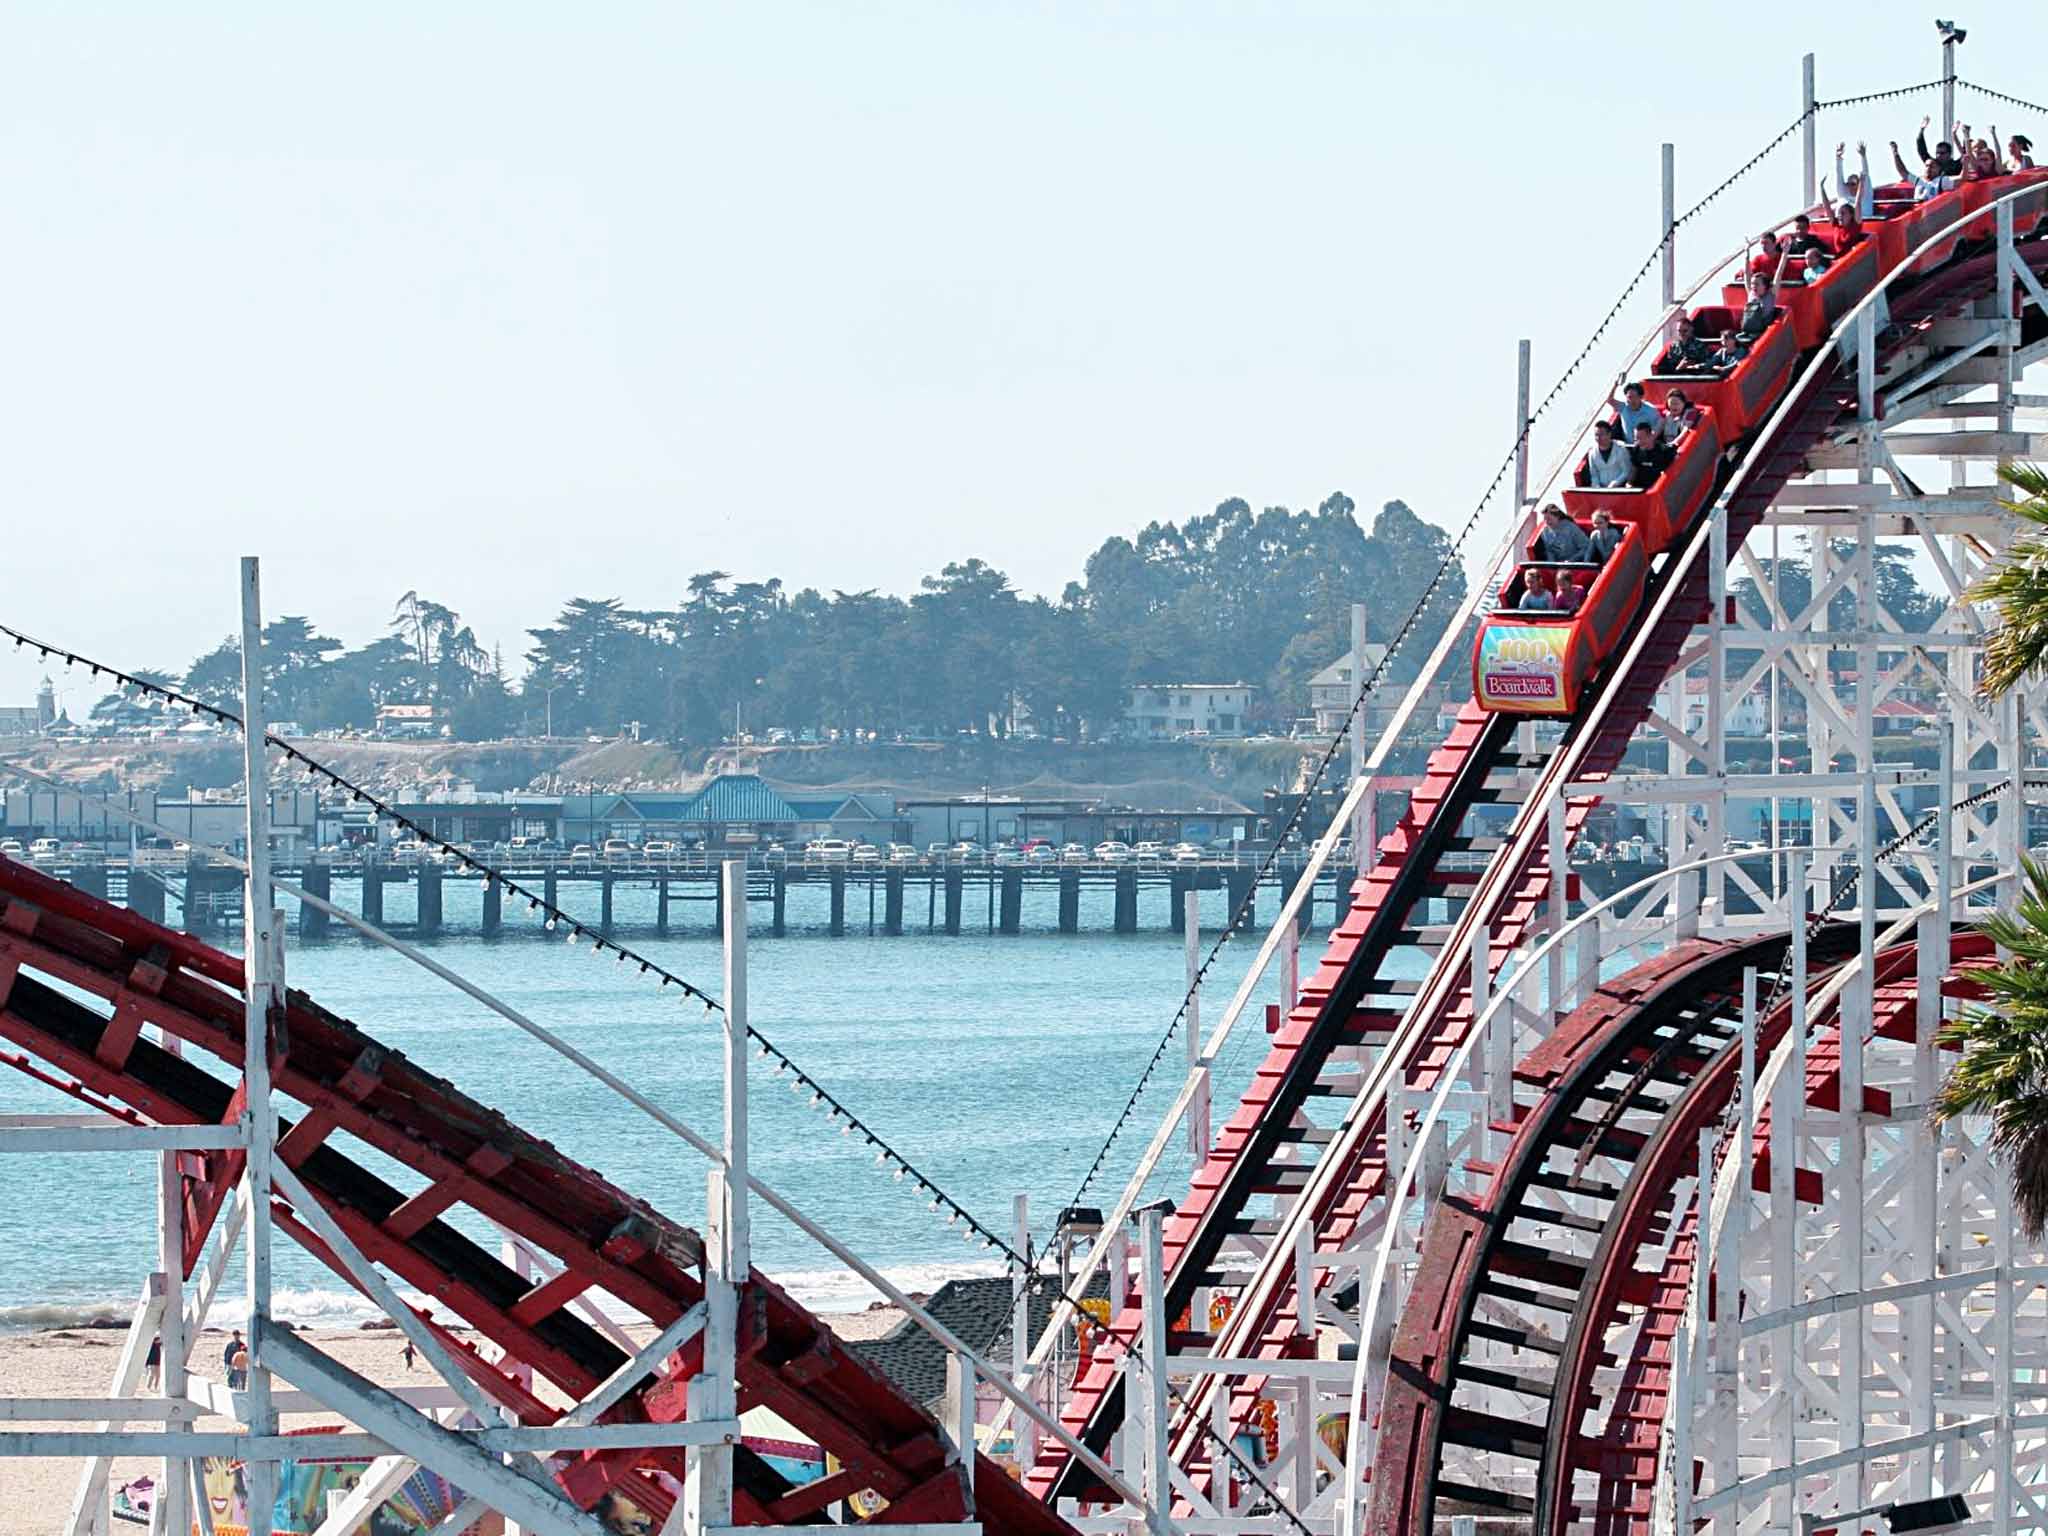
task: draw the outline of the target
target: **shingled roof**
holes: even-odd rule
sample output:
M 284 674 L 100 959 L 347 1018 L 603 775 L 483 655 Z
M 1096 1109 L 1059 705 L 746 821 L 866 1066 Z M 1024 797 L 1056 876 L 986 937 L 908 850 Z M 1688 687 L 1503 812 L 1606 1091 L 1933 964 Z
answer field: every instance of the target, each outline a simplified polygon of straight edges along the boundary
M 976 1353 L 1003 1366 L 1009 1362 L 1012 1312 L 1012 1283 L 1008 1274 L 945 1282 L 923 1305 L 925 1311 Z M 947 1350 L 913 1320 L 904 1318 L 890 1333 L 874 1339 L 850 1342 L 847 1347 L 864 1356 L 903 1391 L 934 1411 L 945 1396 Z M 1032 1343 L 1043 1330 L 1057 1300 L 1051 1285 L 1031 1297 L 1028 1317 Z M 1088 1295 L 1107 1295 L 1107 1278 L 1098 1273 Z

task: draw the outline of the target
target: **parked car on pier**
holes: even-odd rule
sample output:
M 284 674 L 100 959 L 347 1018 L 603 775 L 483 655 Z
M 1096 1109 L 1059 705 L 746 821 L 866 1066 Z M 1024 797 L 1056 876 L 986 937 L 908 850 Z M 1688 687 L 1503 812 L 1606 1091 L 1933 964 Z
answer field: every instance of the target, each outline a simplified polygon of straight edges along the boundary
M 1129 844 L 1116 840 L 1108 840 L 1096 845 L 1092 851 L 1095 859 L 1102 862 L 1117 863 L 1130 861 L 1132 854 L 1132 850 Z
M 25 851 L 22 843 L 15 838 L 0 839 L 0 855 L 18 859 L 23 857 Z
M 642 845 L 642 853 L 651 858 L 672 858 L 677 852 L 677 846 L 673 841 L 656 839 L 649 841 Z
M 1025 862 L 1025 855 L 1019 850 L 1013 847 L 1003 846 L 995 850 L 993 856 L 993 862 L 999 865 L 1015 865 Z
M 426 843 L 416 839 L 408 839 L 394 843 L 391 848 L 391 856 L 396 862 L 407 863 L 417 862 L 427 853 Z
M 879 863 L 882 858 L 881 850 L 873 844 L 861 843 L 852 848 L 851 862 L 866 864 Z
M 1063 863 L 1085 863 L 1089 856 L 1088 848 L 1078 842 L 1068 842 L 1060 849 L 1060 858 Z
M 831 863 L 850 861 L 854 846 L 847 840 L 832 838 L 819 838 L 807 844 L 804 850 L 805 859 Z
M 951 858 L 964 864 L 982 862 L 986 856 L 980 846 L 970 842 L 962 841 L 953 845 L 949 852 Z
M 1134 857 L 1141 862 L 1158 862 L 1166 856 L 1165 844 L 1155 841 L 1142 841 L 1134 845 L 1132 852 Z
M 1057 861 L 1059 851 L 1047 840 L 1036 840 L 1024 853 L 1024 859 L 1030 863 L 1043 863 Z
M 1183 841 L 1174 845 L 1171 851 L 1171 857 L 1176 862 L 1199 862 L 1203 856 L 1203 850 L 1195 843 Z
M 571 863 L 594 863 L 597 858 L 597 851 L 588 843 L 579 843 L 572 848 L 569 855 Z
M 914 845 L 892 842 L 887 845 L 886 856 L 888 862 L 898 864 L 914 862 L 919 856 L 918 851 Z
M 602 855 L 607 860 L 623 860 L 631 858 L 634 852 L 633 845 L 625 838 L 611 838 L 604 841 L 602 845 Z

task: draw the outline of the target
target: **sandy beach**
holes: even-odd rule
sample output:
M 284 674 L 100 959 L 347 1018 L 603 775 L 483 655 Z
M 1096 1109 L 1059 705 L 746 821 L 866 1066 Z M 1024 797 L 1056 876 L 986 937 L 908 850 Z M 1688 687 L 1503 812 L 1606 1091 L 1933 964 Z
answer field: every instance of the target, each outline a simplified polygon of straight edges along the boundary
M 0 1338 L 0 1395 L 101 1397 L 108 1389 L 125 1335 L 117 1329 L 67 1328 Z M 0 1459 L 0 1536 L 48 1536 L 63 1525 L 81 1463 L 76 1461 Z M 402 1354 L 405 1338 L 393 1327 L 369 1329 L 308 1330 L 304 1335 L 347 1367 L 384 1386 L 430 1385 L 435 1378 L 423 1359 L 409 1370 Z M 884 1334 L 901 1316 L 893 1307 L 825 1317 L 841 1338 L 856 1339 Z M 221 1355 L 229 1335 L 211 1327 L 203 1332 L 192 1350 L 192 1373 L 222 1380 Z M 113 1483 L 153 1474 L 158 1468 L 146 1458 L 116 1461 Z M 334 1414 L 286 1414 L 285 1429 L 342 1424 Z M 196 1428 L 223 1429 L 233 1427 L 220 1418 L 201 1418 Z M 76 1424 L 14 1427 L 82 1428 Z M 644 1338 L 652 1330 L 630 1330 Z M 142 1528 L 116 1525 L 116 1531 Z

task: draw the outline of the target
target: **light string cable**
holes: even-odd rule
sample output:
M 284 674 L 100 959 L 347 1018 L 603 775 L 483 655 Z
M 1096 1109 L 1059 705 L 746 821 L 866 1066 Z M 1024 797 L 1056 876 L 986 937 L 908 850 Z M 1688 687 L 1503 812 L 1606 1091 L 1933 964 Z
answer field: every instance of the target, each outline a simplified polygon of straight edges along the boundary
M 2033 102 L 2007 94 L 1969 80 L 1957 78 L 1953 84 L 1982 96 L 2035 112 L 2048 113 L 2048 106 Z M 1954 125 L 1944 124 L 1941 131 L 1945 136 Z M 1992 145 L 1994 152 L 2000 146 Z
M 543 916 L 547 931 L 561 931 L 571 947 L 588 940 L 594 958 L 611 953 L 619 966 L 637 965 L 635 973 L 679 990 L 685 1000 L 700 1003 L 708 1015 L 724 1013 L 722 1003 L 695 984 L 635 950 L 590 928 L 588 924 L 466 851 L 451 844 L 366 789 L 277 736 L 266 732 L 265 742 L 302 767 L 307 777 L 322 779 L 384 819 L 496 884 Z M 757 1055 L 770 1063 L 776 1076 L 789 1078 L 791 1089 L 849 1137 L 858 1134 L 879 1165 L 893 1169 L 897 1182 L 913 1182 L 916 1192 L 951 1226 L 962 1225 L 964 1239 L 1017 1258 L 998 1232 L 976 1219 L 962 1202 L 958 1201 L 755 1026 L 746 1029 Z M 148 693 L 214 722 L 240 730 L 243 721 L 237 713 L 0 624 L 0 636 L 13 640 L 16 649 L 33 648 L 44 660 L 59 659 L 68 667 L 83 666 L 117 684 Z
M 1862 872 L 1853 854 L 1844 853 L 1830 874 L 1828 900 L 1810 916 L 1805 929 L 1809 940 L 1834 918 L 1858 887 Z M 1878 866 L 1898 861 L 1923 834 L 1937 825 L 1944 811 L 1938 808 L 1929 812 L 1879 850 L 1874 859 Z M 2012 781 L 2007 778 L 1965 797 L 1947 808 L 1946 814 L 1964 813 L 2010 789 Z M 1790 985 L 1792 965 L 1788 947 L 1761 1014 L 1769 1012 Z
M 1668 234 L 1646 256 L 1575 355 L 1534 409 L 1418 600 L 1387 645 L 1384 654 L 1360 684 L 1342 722 L 1325 743 L 1308 780 L 1247 891 L 1207 953 L 1099 1149 L 1066 1205 L 1079 1205 L 1101 1174 L 1188 1015 L 1197 993 L 1226 946 L 1241 931 L 1248 930 L 1258 887 L 1272 870 L 1286 841 L 1298 828 L 1361 709 L 1387 679 L 1395 657 L 1423 619 L 1441 587 L 1460 564 L 1460 555 L 1537 424 L 1589 359 L 1662 254 L 1666 243 L 1801 129 L 1810 114 L 1803 113 L 1780 129 L 1765 145 L 1675 219 Z M 1942 83 L 1938 80 L 1866 95 L 1814 103 L 1813 113 L 1924 91 Z
M 897 1182 L 912 1181 L 935 1215 L 943 1212 L 948 1226 L 961 1225 L 965 1239 L 1000 1254 L 1010 1269 L 1025 1275 L 1034 1291 L 1045 1292 L 1049 1284 L 1027 1253 L 1021 1253 L 907 1159 L 751 1024 L 747 1031 L 759 1056 L 771 1061 L 777 1076 L 790 1075 L 792 1090 L 841 1126 L 842 1135 L 860 1134 L 880 1165 L 893 1166 Z M 387 820 L 493 880 L 546 915 L 550 929 L 566 924 L 570 945 L 589 937 L 594 955 L 613 952 L 619 963 L 636 962 L 639 974 L 654 975 L 662 985 L 680 987 L 685 998 L 700 1002 L 708 1013 L 723 1013 L 723 1005 L 692 983 L 619 943 L 594 933 L 569 914 L 436 835 L 368 791 L 268 731 L 264 740 L 302 767 L 307 776 L 322 778 Z M 239 731 L 243 720 L 237 713 L 40 639 L 0 622 L 0 636 L 13 640 L 17 649 L 32 648 L 45 660 L 60 659 L 67 667 L 86 666 L 92 675 L 144 692 Z M 1196 1426 L 1303 1536 L 1315 1536 L 1228 1439 L 1203 1420 Z M 1145 1360 L 1137 1342 L 1104 1328 L 1103 1333 L 1135 1361 Z M 1193 1405 L 1165 1373 L 1166 1391 L 1186 1410 Z M 1054 1299 L 1081 1311 L 1077 1300 L 1060 1290 Z

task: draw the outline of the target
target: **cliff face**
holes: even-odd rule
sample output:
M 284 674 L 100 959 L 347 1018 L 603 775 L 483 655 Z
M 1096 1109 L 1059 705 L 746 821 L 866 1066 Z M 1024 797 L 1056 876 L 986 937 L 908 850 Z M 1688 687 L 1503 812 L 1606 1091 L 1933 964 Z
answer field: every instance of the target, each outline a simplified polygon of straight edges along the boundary
M 951 743 L 880 743 L 721 747 L 686 751 L 628 740 L 465 743 L 308 739 L 302 745 L 309 755 L 371 788 L 389 791 L 440 777 L 469 781 L 482 791 L 606 788 L 696 788 L 718 773 L 756 773 L 779 788 L 814 795 L 870 789 L 906 798 L 991 793 L 1052 798 L 1104 798 L 1150 807 L 1231 809 L 1256 806 L 1264 788 L 1293 785 L 1316 746 L 1291 742 L 1239 742 L 1058 745 L 1050 742 L 965 739 Z M 5 755 L 82 785 L 154 788 L 167 795 L 239 784 L 241 751 L 232 738 L 214 736 L 174 741 L 35 742 Z

